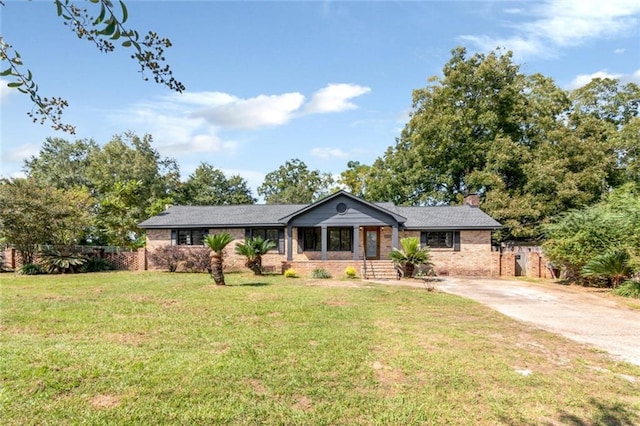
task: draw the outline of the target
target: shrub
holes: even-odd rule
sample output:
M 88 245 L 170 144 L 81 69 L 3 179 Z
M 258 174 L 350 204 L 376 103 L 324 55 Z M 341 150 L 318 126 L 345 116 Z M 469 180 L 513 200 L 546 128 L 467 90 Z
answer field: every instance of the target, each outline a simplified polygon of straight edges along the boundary
M 31 263 L 27 263 L 18 269 L 17 273 L 21 275 L 34 275 L 41 274 L 43 273 L 42 269 L 39 264 Z
M 255 275 L 260 275 L 263 273 L 262 268 L 262 256 L 268 253 L 269 250 L 276 247 L 276 243 L 274 241 L 267 239 L 266 240 L 260 237 L 255 237 L 251 238 L 247 238 L 245 242 L 236 244 L 236 253 L 247 258 L 245 265 L 247 267 L 253 271 Z
M 315 268 L 312 272 L 312 278 L 325 279 L 331 278 L 331 276 L 329 272 L 322 268 Z
M 186 259 L 185 252 L 177 246 L 166 245 L 158 248 L 153 252 L 149 254 L 150 261 L 156 266 L 169 271 L 170 272 L 175 272 L 180 262 Z
M 627 280 L 619 286 L 612 291 L 612 293 L 620 296 L 640 299 L 640 281 L 631 280 Z
M 208 272 L 210 275 L 212 271 L 211 260 L 211 251 L 206 247 L 195 247 L 189 249 L 186 253 L 186 258 L 184 264 L 185 269 L 192 272 Z
M 285 269 L 284 276 L 287 278 L 295 278 L 298 276 L 296 271 L 294 269 L 290 268 L 286 270 Z
M 89 260 L 81 254 L 69 252 L 62 252 L 54 250 L 55 251 L 44 252 L 40 254 L 42 267 L 45 272 L 50 273 L 75 273 Z
M 356 277 L 357 272 L 355 268 L 351 266 L 350 266 L 346 268 L 344 272 L 348 278 L 352 279 Z
M 586 277 L 604 278 L 608 279 L 612 287 L 616 287 L 627 278 L 631 276 L 633 271 L 630 265 L 630 254 L 625 250 L 618 250 L 604 253 L 594 257 L 585 264 L 581 271 L 582 275 Z
M 428 262 L 430 257 L 428 248 L 421 248 L 419 238 L 415 237 L 402 238 L 400 242 L 403 250 L 394 247 L 388 257 L 395 263 L 402 266 L 404 275 L 406 277 L 412 277 L 415 268 L 420 265 Z
M 109 271 L 116 269 L 113 264 L 105 259 L 96 257 L 92 257 L 87 260 L 87 262 L 80 268 L 80 272 L 87 273 Z

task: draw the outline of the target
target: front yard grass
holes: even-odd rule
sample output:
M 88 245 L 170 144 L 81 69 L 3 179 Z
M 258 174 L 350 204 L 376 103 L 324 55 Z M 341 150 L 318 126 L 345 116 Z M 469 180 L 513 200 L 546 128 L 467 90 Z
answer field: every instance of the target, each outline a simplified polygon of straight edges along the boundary
M 5 425 L 46 424 L 456 424 L 581 424 L 640 424 L 640 367 L 613 361 L 600 352 L 512 320 L 475 302 L 424 289 L 363 283 L 356 280 L 341 281 L 289 279 L 280 276 L 226 275 L 228 287 L 215 287 L 208 275 L 118 272 L 80 275 L 36 276 L 1 275 L 0 418 Z

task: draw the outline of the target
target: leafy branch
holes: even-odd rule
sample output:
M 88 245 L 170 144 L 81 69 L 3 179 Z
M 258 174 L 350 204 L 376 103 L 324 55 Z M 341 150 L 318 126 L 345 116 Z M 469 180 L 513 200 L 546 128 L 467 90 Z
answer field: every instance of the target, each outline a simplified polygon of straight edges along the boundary
M 137 60 L 143 79 L 147 81 L 146 73 L 150 71 L 156 83 L 166 85 L 169 89 L 182 93 L 186 87 L 173 77 L 172 69 L 165 62 L 164 50 L 172 46 L 169 38 L 162 38 L 155 32 L 151 31 L 141 39 L 139 33 L 124 26 L 128 18 L 128 12 L 125 4 L 122 0 L 118 0 L 119 10 L 116 14 L 116 2 L 109 0 L 88 0 L 94 4 L 99 5 L 100 11 L 97 17 L 91 16 L 87 10 L 76 5 L 70 0 L 54 0 L 58 16 L 65 20 L 65 24 L 80 38 L 93 42 L 100 51 L 107 53 L 115 50 L 114 41 L 122 40 L 121 46 L 135 50 L 131 58 Z M 28 114 L 34 121 L 42 124 L 49 118 L 53 129 L 75 134 L 75 127 L 61 122 L 63 109 L 69 105 L 65 99 L 53 97 L 49 98 L 39 96 L 38 86 L 33 80 L 32 72 L 25 68 L 20 54 L 0 37 L 0 59 L 4 70 L 0 73 L 0 77 L 15 77 L 8 83 L 8 87 L 17 89 L 21 92 L 29 95 L 34 107 Z M 4 2 L 0 0 L 0 6 L 5 6 Z
M 99 50 L 107 53 L 113 51 L 115 47 L 112 41 L 123 39 L 121 46 L 128 48 L 132 48 L 136 51 L 130 57 L 137 60 L 140 66 L 140 72 L 144 75 L 147 70 L 152 73 L 156 82 L 165 85 L 170 89 L 179 92 L 185 91 L 185 86 L 174 78 L 171 69 L 165 62 L 164 49 L 171 47 L 171 41 L 167 38 L 161 38 L 156 32 L 150 31 L 141 41 L 139 33 L 124 26 L 128 18 L 128 12 L 124 2 L 119 0 L 120 12 L 116 15 L 114 2 L 110 0 L 88 0 L 92 3 L 100 5 L 100 14 L 96 17 L 92 17 L 87 10 L 77 6 L 69 0 L 54 0 L 58 15 L 66 20 L 65 24 L 80 38 L 86 39 L 94 43 Z M 142 77 L 147 81 L 147 77 Z
M 19 53 L 9 45 L 0 36 L 0 62 L 9 66 L 0 73 L 0 77 L 14 77 L 13 80 L 6 85 L 10 88 L 14 88 L 24 94 L 28 94 L 34 105 L 33 110 L 27 113 L 32 119 L 34 123 L 38 121 L 42 124 L 48 119 L 52 122 L 52 128 L 73 134 L 75 134 L 75 127 L 69 124 L 62 123 L 61 120 L 63 109 L 68 106 L 68 102 L 61 98 L 52 97 L 50 98 L 40 96 L 38 92 L 38 86 L 33 80 L 31 71 L 26 69 L 26 73 L 21 70 L 23 66 L 23 62 Z

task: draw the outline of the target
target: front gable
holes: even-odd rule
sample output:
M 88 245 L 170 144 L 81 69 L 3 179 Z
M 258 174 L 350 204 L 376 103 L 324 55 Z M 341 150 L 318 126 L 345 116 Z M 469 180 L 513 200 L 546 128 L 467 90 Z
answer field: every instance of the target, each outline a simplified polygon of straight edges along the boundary
M 398 226 L 404 222 L 406 218 L 386 209 L 358 198 L 344 191 L 339 191 L 328 197 L 318 201 L 287 216 L 280 219 L 286 225 L 297 227 L 313 227 L 320 226 L 343 227 L 366 226 Z

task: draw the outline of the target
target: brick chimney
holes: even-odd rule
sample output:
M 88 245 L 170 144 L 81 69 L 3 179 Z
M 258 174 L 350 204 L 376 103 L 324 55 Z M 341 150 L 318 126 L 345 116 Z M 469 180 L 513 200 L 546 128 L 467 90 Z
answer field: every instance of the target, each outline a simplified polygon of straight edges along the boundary
M 468 205 L 472 207 L 479 207 L 480 201 L 479 195 L 475 193 L 470 193 L 465 196 L 464 200 L 464 204 Z

